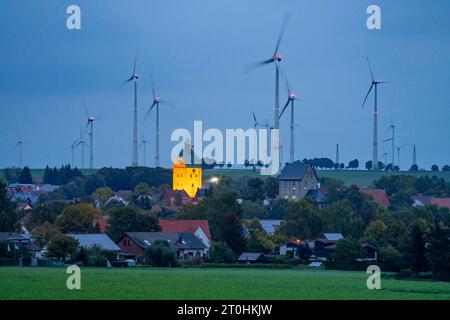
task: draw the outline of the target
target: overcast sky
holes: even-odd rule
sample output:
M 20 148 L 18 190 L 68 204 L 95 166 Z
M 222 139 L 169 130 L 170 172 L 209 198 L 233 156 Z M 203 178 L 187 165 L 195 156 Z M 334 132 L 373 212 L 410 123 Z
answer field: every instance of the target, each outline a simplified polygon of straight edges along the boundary
M 135 50 L 139 47 L 139 138 L 147 138 L 147 164 L 154 165 L 154 114 L 143 124 L 143 115 L 152 102 L 150 74 L 154 75 L 158 94 L 176 104 L 172 107 L 161 107 L 161 165 L 170 166 L 171 132 L 177 128 L 193 129 L 193 120 L 203 120 L 203 128 L 249 128 L 253 126 L 251 113 L 253 109 L 261 122 L 273 121 L 274 68 L 271 64 L 244 75 L 243 68 L 246 63 L 269 58 L 272 54 L 284 12 L 292 15 L 280 50 L 283 56 L 282 63 L 297 94 L 305 98 L 296 109 L 296 158 L 327 156 L 334 160 L 336 143 L 340 144 L 340 160 L 345 163 L 357 157 L 361 162 L 371 159 L 373 98 L 363 110 L 361 104 L 370 84 L 370 76 L 365 57 L 370 57 L 376 79 L 393 82 L 379 87 L 379 141 L 389 138 L 387 128 L 392 120 L 397 128 L 397 142 L 402 146 L 401 167 L 411 166 L 413 144 L 417 144 L 417 160 L 420 167 L 428 168 L 435 163 L 441 166 L 450 162 L 450 2 L 446 0 L 349 1 L 321 0 L 288 1 L 236 0 L 151 0 L 65 1 L 1 0 L 0 7 L 0 167 L 18 165 L 17 137 L 23 138 L 23 162 L 35 168 L 71 162 L 70 146 L 86 123 L 83 101 L 99 119 L 95 122 L 95 166 L 125 167 L 131 163 L 132 119 L 132 85 L 119 86 L 131 74 Z M 66 7 L 77 3 L 81 8 L 82 30 L 66 29 Z M 378 4 L 382 11 L 382 30 L 368 30 L 366 26 L 368 4 Z M 288 160 L 288 117 L 283 117 L 281 127 L 284 160 Z M 76 150 L 76 165 L 80 166 L 80 150 Z M 385 150 L 390 153 L 390 143 L 384 143 Z M 282 103 L 287 92 L 282 86 Z M 382 160 L 383 142 L 378 151 Z

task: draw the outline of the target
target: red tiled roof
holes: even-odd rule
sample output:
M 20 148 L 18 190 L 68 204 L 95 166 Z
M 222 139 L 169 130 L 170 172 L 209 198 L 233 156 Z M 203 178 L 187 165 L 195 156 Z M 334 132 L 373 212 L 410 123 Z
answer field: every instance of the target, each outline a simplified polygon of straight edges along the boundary
M 180 194 L 181 198 L 184 199 L 190 199 L 189 195 L 183 190 L 178 190 L 166 189 L 163 196 L 164 200 L 170 200 L 171 198 L 175 198 L 176 194 Z
M 431 205 L 435 205 L 442 208 L 449 208 L 450 210 L 450 198 L 431 198 L 430 203 Z
M 191 232 L 193 233 L 200 227 L 208 238 L 211 240 L 211 237 L 208 220 L 177 220 L 173 219 L 167 220 L 160 219 L 159 222 L 162 232 Z
M 368 195 L 372 197 L 374 201 L 386 207 L 390 205 L 390 203 L 387 195 L 384 189 L 360 189 L 360 192 L 364 194 Z
M 126 199 L 132 192 L 131 190 L 118 190 L 116 194 L 118 196 L 124 198 L 122 199 Z

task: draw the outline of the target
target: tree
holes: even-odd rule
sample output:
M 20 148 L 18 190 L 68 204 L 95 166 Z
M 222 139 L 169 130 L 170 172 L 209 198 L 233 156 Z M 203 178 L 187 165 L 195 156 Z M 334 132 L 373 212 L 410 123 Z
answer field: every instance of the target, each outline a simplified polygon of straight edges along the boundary
M 361 242 L 351 237 L 348 237 L 341 239 L 336 242 L 336 248 L 334 254 L 334 258 L 338 260 L 353 261 L 358 258 L 361 258 L 363 255 L 361 247 Z
M 103 206 L 110 198 L 114 196 L 114 192 L 108 187 L 99 187 L 101 188 L 97 188 L 91 195 L 91 197 L 95 200 L 99 201 L 100 205 L 102 205 Z
M 213 263 L 230 263 L 234 262 L 235 258 L 235 256 L 233 252 L 226 243 L 222 242 L 213 242 L 210 247 L 209 250 L 209 261 Z
M 429 245 L 427 248 L 427 257 L 430 264 L 434 279 L 441 281 L 450 281 L 450 240 L 448 232 L 441 223 L 437 220 L 435 220 L 435 223 L 432 229 L 428 238 Z
M 109 217 L 109 225 L 107 230 L 107 234 L 114 240 L 118 239 L 126 232 L 132 231 L 137 232 L 155 232 L 161 230 L 156 217 L 152 214 L 146 213 L 139 209 L 130 207 L 122 207 L 120 208 L 115 208 L 108 211 Z
M 426 258 L 425 253 L 426 250 L 425 245 L 426 245 L 424 228 L 422 224 L 417 220 L 416 222 L 412 224 L 404 237 L 403 241 L 402 256 L 405 267 L 409 268 L 417 275 L 419 272 L 426 271 L 428 267 Z
M 15 211 L 15 206 L 13 202 L 11 202 L 7 195 L 5 183 L 0 178 L 0 232 L 10 232 L 14 231 L 18 218 Z
M 442 167 L 442 171 L 450 171 L 450 165 L 445 165 Z
M 5 168 L 3 171 L 3 176 L 7 183 L 11 184 L 12 183 L 18 183 L 21 170 L 18 168 Z
M 56 236 L 60 234 L 60 232 L 54 224 L 51 224 L 47 222 L 45 222 L 41 225 L 39 225 L 35 227 L 31 230 L 31 234 L 32 234 L 38 246 L 43 247 L 52 239 Z
M 290 202 L 287 207 L 287 213 L 284 218 L 285 222 L 282 227 L 282 231 L 287 235 L 291 237 L 299 237 L 303 239 L 310 239 L 316 237 L 322 232 L 324 222 L 318 208 L 310 201 L 306 199 L 301 199 L 300 201 Z
M 342 200 L 336 202 L 322 210 L 325 222 L 324 231 L 331 232 L 341 232 L 345 237 L 349 237 L 360 238 L 362 234 L 364 225 L 362 219 L 356 213 L 352 207 L 351 203 L 347 200 Z
M 61 214 L 56 221 L 56 224 L 60 231 L 64 233 L 88 233 L 94 231 L 94 220 L 101 218 L 101 212 L 90 204 L 81 203 L 68 206 L 64 208 Z
M 347 167 L 350 169 L 357 169 L 359 167 L 359 163 L 358 159 L 353 159 L 355 160 L 350 161 Z
M 171 266 L 176 263 L 176 252 L 172 249 L 167 241 L 155 240 L 152 245 L 146 248 L 145 254 L 146 258 L 152 266 L 162 267 Z
M 33 183 L 33 179 L 31 173 L 31 172 L 28 166 L 25 166 L 22 170 L 19 176 L 19 183 L 22 184 L 31 184 Z
M 74 257 L 77 251 L 78 241 L 72 237 L 66 236 L 62 234 L 58 234 L 51 240 L 47 246 L 48 253 L 49 257 L 54 257 L 58 259 L 64 259 Z
M 417 164 L 413 164 L 410 168 L 409 171 L 413 172 L 417 172 L 419 169 Z
M 374 246 L 378 248 L 381 248 L 385 243 L 385 235 L 387 228 L 386 224 L 382 221 L 380 220 L 376 220 L 374 221 L 373 221 L 369 224 L 364 232 L 363 241 L 368 244 Z
M 252 252 L 258 252 L 269 253 L 273 251 L 275 247 L 275 245 L 265 233 L 265 232 L 259 229 L 250 229 L 250 235 L 248 241 L 247 247 L 247 251 Z
M 434 164 L 434 165 L 431 166 L 431 171 L 435 172 L 439 171 L 439 167 L 438 166 Z
M 30 215 L 29 222 L 28 220 L 27 227 L 31 230 L 37 226 L 43 225 L 45 223 L 53 224 L 61 213 L 64 207 L 64 204 L 56 202 L 50 205 L 40 205 L 36 206 L 31 210 Z
M 218 219 L 218 223 L 220 227 L 218 230 L 217 239 L 224 242 L 228 244 L 231 249 L 237 254 L 242 253 L 245 248 L 245 242 L 242 231 L 242 225 L 239 216 L 235 213 L 225 213 Z
M 264 180 L 263 190 L 267 198 L 274 198 L 278 195 L 279 189 L 279 185 L 278 180 L 272 177 L 268 177 L 268 178 Z

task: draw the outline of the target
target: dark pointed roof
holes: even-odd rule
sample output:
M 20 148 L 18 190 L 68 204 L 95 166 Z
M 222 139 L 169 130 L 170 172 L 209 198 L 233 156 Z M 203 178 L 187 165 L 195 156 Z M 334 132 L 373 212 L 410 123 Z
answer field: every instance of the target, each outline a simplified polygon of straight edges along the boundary
M 279 181 L 288 180 L 299 180 L 303 179 L 309 165 L 311 164 L 306 164 L 306 165 L 299 160 L 296 161 L 292 163 L 286 163 L 285 167 L 282 170 L 278 178 Z M 315 175 L 315 171 L 313 170 L 313 171 Z

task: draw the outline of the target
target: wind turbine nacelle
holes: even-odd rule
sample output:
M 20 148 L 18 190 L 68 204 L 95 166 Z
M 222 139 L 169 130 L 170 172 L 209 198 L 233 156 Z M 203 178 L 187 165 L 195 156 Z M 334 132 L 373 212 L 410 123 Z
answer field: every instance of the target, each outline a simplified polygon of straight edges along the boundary
M 291 100 L 295 100 L 296 99 L 296 95 L 294 93 L 290 93 L 288 97 L 290 101 Z
M 281 54 L 277 53 L 276 53 L 273 58 L 273 59 L 277 61 L 281 61 L 282 59 L 282 58 Z
M 159 96 L 156 96 L 154 99 L 155 102 L 158 103 L 162 100 L 161 99 Z

